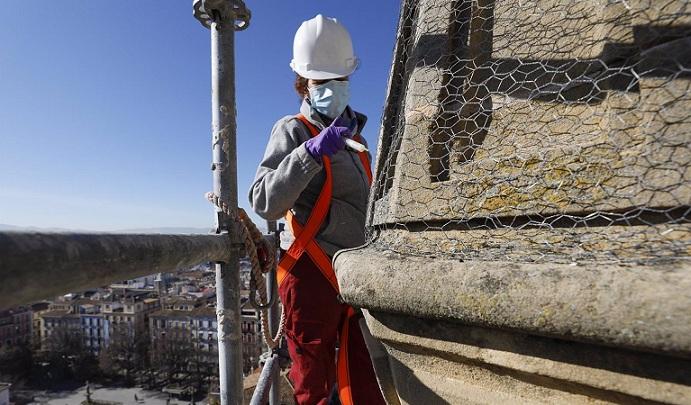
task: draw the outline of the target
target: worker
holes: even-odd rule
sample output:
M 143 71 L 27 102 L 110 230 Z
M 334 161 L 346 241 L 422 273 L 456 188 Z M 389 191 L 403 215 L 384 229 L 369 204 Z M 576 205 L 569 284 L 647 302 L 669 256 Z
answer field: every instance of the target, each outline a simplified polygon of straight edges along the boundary
M 370 155 L 361 151 L 367 142 L 359 136 L 366 122 L 366 116 L 349 107 L 349 76 L 359 67 L 349 33 L 337 20 L 318 15 L 299 26 L 294 38 L 291 68 L 296 74 L 294 86 L 302 102 L 299 114 L 286 116 L 278 120 L 273 127 L 263 159 L 259 166 L 249 193 L 250 204 L 259 215 L 268 220 L 286 219 L 287 229 L 281 236 L 281 248 L 285 251 L 278 265 L 279 294 L 286 314 L 285 332 L 292 365 L 289 376 L 293 383 L 295 399 L 298 404 L 328 404 L 332 389 L 336 386 L 341 404 L 374 405 L 385 404 L 358 324 L 359 313 L 339 300 L 339 290 L 331 260 L 336 251 L 361 245 L 365 242 L 364 232 L 367 202 L 371 181 Z

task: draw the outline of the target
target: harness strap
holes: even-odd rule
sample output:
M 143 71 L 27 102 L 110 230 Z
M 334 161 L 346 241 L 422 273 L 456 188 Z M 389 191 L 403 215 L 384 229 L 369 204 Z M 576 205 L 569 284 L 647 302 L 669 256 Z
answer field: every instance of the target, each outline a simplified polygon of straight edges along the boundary
M 368 178 L 369 185 L 371 186 L 373 181 L 373 177 L 370 165 L 370 163 L 368 155 L 366 152 L 358 152 L 358 155 L 360 159 L 365 170 L 365 172 Z M 357 134 L 353 137 L 355 141 L 357 141 L 361 143 L 362 138 L 360 134 Z
M 352 390 L 349 351 L 349 344 L 348 344 L 351 333 L 350 328 L 351 324 L 351 320 L 356 314 L 355 310 L 350 306 L 346 311 L 346 315 L 341 328 L 340 341 L 341 342 L 338 353 L 337 366 L 337 378 L 339 390 L 339 399 L 342 405 L 354 405 L 354 402 Z
M 306 250 L 322 273 L 336 291 L 339 291 L 336 278 L 328 256 L 314 239 L 329 211 L 332 194 L 333 183 L 330 159 L 326 156 L 321 156 L 326 175 L 324 184 L 317 200 L 304 227 L 296 219 L 290 210 L 286 215 L 286 221 L 296 239 L 280 261 L 277 267 L 277 280 L 279 287 L 290 272 L 293 266 Z M 300 113 L 297 117 L 309 130 L 313 138 L 320 133 L 317 128 L 308 121 L 305 116 Z
M 288 225 L 295 238 L 290 248 L 279 262 L 277 268 L 277 280 L 279 287 L 290 272 L 292 268 L 302 255 L 306 252 L 317 266 L 338 294 L 339 288 L 330 258 L 316 241 L 315 237 L 329 212 L 333 188 L 333 179 L 330 158 L 326 156 L 321 156 L 326 176 L 324 184 L 306 224 L 302 226 L 290 210 L 285 217 Z M 367 153 L 361 152 L 358 154 L 366 172 L 370 186 L 372 181 L 372 176 Z M 300 114 L 296 116 L 309 130 L 312 137 L 318 136 L 319 131 L 304 115 Z
M 293 247 L 305 232 L 302 227 L 291 212 L 286 213 L 286 219 L 296 239 L 291 247 L 278 264 L 277 278 L 279 287 L 291 270 L 294 265 L 303 253 L 307 253 L 320 271 L 338 294 L 339 291 L 338 283 L 330 259 L 314 238 L 306 241 L 304 249 L 300 249 L 301 253 L 297 256 L 290 253 Z
M 330 159 L 326 156 L 321 156 L 326 176 L 324 184 L 316 202 L 305 225 L 301 225 L 290 210 L 285 214 L 286 221 L 295 238 L 291 246 L 277 265 L 277 281 L 280 286 L 301 256 L 307 253 L 334 290 L 339 294 L 339 288 L 331 260 L 315 239 L 316 235 L 329 212 L 333 188 L 333 179 Z M 356 312 L 352 307 L 348 307 L 341 329 L 341 346 L 338 359 L 337 374 L 340 401 L 345 405 L 354 405 L 350 377 L 349 346 L 348 342 L 351 334 L 350 328 L 351 320 L 356 319 Z M 369 185 L 372 185 L 372 175 L 368 155 L 363 152 L 358 153 L 368 179 Z M 318 129 L 301 114 L 296 116 L 310 131 L 312 138 L 319 134 Z M 354 138 L 359 142 L 360 138 L 358 133 Z

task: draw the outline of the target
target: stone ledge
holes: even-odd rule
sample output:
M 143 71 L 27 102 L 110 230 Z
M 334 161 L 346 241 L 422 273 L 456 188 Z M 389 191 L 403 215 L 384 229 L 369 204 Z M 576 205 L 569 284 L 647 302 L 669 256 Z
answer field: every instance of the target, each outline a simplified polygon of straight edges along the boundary
M 372 334 L 384 344 L 391 357 L 389 371 L 385 376 L 396 387 L 404 402 L 413 403 L 437 402 L 420 398 L 422 389 L 405 376 L 408 371 L 418 376 L 425 371 L 432 375 L 438 388 L 433 391 L 451 403 L 468 403 L 479 397 L 481 403 L 498 402 L 481 399 L 489 394 L 511 396 L 511 400 L 502 402 L 525 403 L 537 399 L 551 403 L 596 403 L 600 402 L 631 403 L 649 403 L 646 401 L 683 404 L 691 403 L 691 360 L 582 343 L 438 321 L 432 321 L 400 315 L 364 311 L 368 327 Z M 483 381 L 482 374 L 491 377 L 495 382 Z
M 378 250 L 375 244 L 359 249 L 341 251 L 333 259 L 343 299 L 352 305 L 374 311 L 404 314 L 414 317 L 446 320 L 471 325 L 520 331 L 525 333 L 669 354 L 691 358 L 691 270 L 688 261 L 665 265 L 647 266 L 528 264 L 501 262 L 464 262 L 433 258 L 412 257 Z

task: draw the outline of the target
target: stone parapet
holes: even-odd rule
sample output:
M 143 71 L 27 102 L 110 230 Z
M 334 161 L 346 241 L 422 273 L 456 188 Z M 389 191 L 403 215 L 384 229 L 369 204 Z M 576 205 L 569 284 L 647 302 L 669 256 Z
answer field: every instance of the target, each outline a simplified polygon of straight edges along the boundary
M 520 403 L 524 404 L 543 403 L 624 403 L 628 404 L 649 403 L 691 404 L 691 360 L 648 353 L 638 353 L 616 348 L 522 334 L 515 331 L 506 331 L 387 313 L 366 311 L 367 323 L 373 335 L 384 343 L 389 355 L 389 364 L 377 368 L 382 384 L 394 387 L 402 404 Z
M 493 261 L 462 261 L 404 255 L 369 248 L 339 252 L 334 260 L 342 296 L 350 304 L 376 312 L 384 312 L 492 328 L 514 330 L 524 333 L 675 355 L 691 358 L 691 267 L 688 262 L 650 266 L 584 265 L 515 263 L 498 258 Z
M 337 254 L 334 261 L 343 299 L 366 312 L 367 325 L 386 350 L 375 350 L 377 375 L 390 403 L 691 403 L 691 48 L 691 10 L 687 1 L 525 0 L 403 0 L 378 149 L 365 246 Z
M 455 3 L 441 0 L 424 0 L 408 7 L 408 37 L 399 37 L 399 67 L 394 67 L 389 100 L 398 106 L 387 105 L 381 143 L 387 154 L 379 158 L 377 193 L 373 208 L 373 225 L 418 221 L 452 221 L 501 216 L 575 214 L 603 211 L 625 211 L 638 206 L 661 209 L 691 204 L 689 135 L 691 103 L 689 72 L 691 68 L 691 15 L 683 1 L 656 2 L 489 1 Z

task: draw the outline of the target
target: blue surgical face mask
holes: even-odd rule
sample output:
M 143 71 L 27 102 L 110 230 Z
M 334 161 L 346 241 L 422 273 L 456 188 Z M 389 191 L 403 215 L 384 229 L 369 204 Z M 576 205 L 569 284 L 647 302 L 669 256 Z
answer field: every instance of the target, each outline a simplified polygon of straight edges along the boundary
M 341 81 L 337 80 L 331 80 L 327 82 L 313 87 L 309 87 L 309 95 L 312 108 L 318 112 L 328 117 L 333 119 L 341 115 L 347 106 L 349 101 L 349 82 L 346 80 Z

